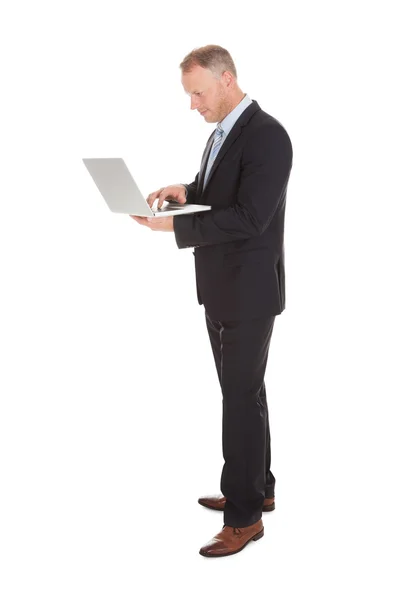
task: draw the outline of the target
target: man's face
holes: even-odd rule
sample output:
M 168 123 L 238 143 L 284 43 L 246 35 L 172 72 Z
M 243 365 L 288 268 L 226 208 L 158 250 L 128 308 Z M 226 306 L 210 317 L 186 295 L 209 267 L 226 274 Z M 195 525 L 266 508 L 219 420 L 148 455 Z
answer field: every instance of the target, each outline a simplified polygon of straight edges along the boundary
M 212 123 L 221 121 L 229 112 L 227 98 L 225 78 L 225 74 L 223 74 L 220 80 L 216 79 L 210 70 L 199 66 L 194 66 L 190 72 L 182 73 L 181 81 L 185 91 L 191 98 L 191 109 L 199 112 L 207 122 Z

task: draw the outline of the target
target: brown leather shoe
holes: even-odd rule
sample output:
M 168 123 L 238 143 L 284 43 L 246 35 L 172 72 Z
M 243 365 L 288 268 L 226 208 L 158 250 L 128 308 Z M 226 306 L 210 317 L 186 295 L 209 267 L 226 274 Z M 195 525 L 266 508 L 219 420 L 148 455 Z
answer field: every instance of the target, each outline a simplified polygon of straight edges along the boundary
M 224 525 L 222 530 L 201 548 L 199 552 L 202 556 L 209 557 L 220 557 L 234 554 L 242 550 L 251 540 L 256 541 L 264 536 L 264 529 L 262 519 L 250 526 L 238 528 Z
M 226 499 L 223 495 L 219 494 L 217 495 L 205 496 L 198 499 L 199 504 L 206 507 L 210 509 L 222 511 L 224 510 Z M 265 498 L 262 510 L 263 512 L 267 512 L 271 511 L 275 509 L 275 498 Z

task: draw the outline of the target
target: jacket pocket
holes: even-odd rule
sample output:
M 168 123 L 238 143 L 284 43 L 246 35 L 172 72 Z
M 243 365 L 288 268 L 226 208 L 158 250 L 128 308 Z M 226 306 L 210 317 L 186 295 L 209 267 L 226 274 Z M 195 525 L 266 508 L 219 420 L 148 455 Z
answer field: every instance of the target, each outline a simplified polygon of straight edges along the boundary
M 271 260 L 271 255 L 268 249 L 264 248 L 255 249 L 237 252 L 226 254 L 223 257 L 223 266 L 229 266 L 244 265 L 262 263 L 262 262 L 267 263 Z

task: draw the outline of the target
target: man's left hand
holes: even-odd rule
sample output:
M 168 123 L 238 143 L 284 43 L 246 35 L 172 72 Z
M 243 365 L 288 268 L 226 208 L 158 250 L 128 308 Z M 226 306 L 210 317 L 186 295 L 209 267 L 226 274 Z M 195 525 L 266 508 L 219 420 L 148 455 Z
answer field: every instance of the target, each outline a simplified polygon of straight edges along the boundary
M 173 232 L 174 230 L 173 220 L 174 218 L 173 216 L 156 218 L 152 217 L 141 217 L 132 215 L 128 215 L 133 219 L 140 224 L 146 226 L 155 231 Z

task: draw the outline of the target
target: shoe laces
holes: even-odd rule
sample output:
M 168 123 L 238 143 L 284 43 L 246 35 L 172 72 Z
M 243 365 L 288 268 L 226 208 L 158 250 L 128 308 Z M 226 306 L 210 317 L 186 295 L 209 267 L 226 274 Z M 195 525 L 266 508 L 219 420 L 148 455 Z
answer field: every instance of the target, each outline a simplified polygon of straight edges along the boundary
M 241 528 L 233 527 L 232 526 L 233 532 L 234 534 L 238 535 L 242 533 L 242 532 Z M 223 528 L 226 528 L 227 527 L 225 524 Z

